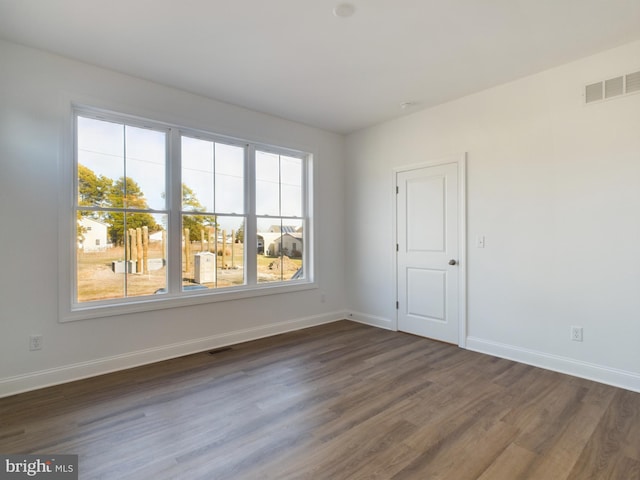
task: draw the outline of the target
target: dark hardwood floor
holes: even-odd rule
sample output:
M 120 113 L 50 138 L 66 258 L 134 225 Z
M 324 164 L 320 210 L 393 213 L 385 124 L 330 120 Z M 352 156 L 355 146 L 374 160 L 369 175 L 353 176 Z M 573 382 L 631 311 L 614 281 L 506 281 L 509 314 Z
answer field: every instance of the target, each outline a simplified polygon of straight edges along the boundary
M 207 352 L 85 380 L 0 399 L 0 453 L 78 453 L 81 479 L 398 479 L 567 480 L 640 479 L 640 394 L 476 353 L 425 339 L 343 321 L 243 344 L 212 354 Z

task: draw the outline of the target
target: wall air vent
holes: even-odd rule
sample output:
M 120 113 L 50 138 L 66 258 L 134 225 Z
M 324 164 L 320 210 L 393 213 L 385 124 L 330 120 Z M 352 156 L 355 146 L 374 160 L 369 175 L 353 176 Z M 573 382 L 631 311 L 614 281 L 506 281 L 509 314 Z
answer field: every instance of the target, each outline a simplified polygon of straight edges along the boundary
M 599 82 L 593 84 L 587 85 L 585 89 L 585 99 L 586 103 L 589 103 L 602 100 L 603 98 L 603 82 Z
M 626 75 L 626 93 L 636 92 L 640 91 L 640 71 Z
M 622 76 L 611 79 L 605 81 L 605 98 L 610 98 L 615 96 L 622 95 L 624 91 L 624 78 Z
M 628 94 L 640 92 L 640 71 L 586 85 L 584 91 L 585 104 L 588 104 L 626 95 Z

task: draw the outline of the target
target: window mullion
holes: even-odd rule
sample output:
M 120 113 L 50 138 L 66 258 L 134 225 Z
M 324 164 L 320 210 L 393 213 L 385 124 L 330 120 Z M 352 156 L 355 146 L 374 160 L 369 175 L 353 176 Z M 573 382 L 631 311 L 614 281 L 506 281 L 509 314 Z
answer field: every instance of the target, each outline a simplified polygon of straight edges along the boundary
M 167 138 L 168 143 L 167 147 L 168 157 L 167 167 L 169 171 L 167 182 L 168 192 L 167 199 L 169 212 L 168 227 L 168 241 L 167 263 L 168 273 L 168 293 L 177 293 L 181 292 L 182 278 L 182 212 L 181 151 L 180 132 L 176 129 L 171 129 Z
M 303 263 L 305 270 L 305 275 L 307 279 L 313 279 L 314 275 L 314 266 L 312 260 L 316 256 L 311 252 L 315 248 L 313 240 L 314 237 L 313 226 L 311 219 L 313 201 L 309 193 L 313 191 L 310 182 L 312 181 L 311 176 L 310 162 L 311 160 L 308 155 L 302 165 L 302 188 L 303 192 L 302 203 L 303 235 Z
M 246 269 L 246 279 L 247 285 L 257 285 L 257 235 L 256 202 L 256 148 L 252 145 L 247 145 L 245 156 L 245 169 L 246 173 L 245 190 L 245 201 L 247 216 L 245 227 L 245 235 L 244 242 Z
M 123 193 L 122 204 L 122 209 L 121 211 L 123 219 L 123 237 L 125 260 L 131 258 L 131 252 L 129 250 L 130 246 L 128 246 L 127 237 L 128 228 L 127 221 L 127 208 L 128 206 L 127 187 L 127 133 L 126 124 L 122 123 L 122 127 L 123 141 L 122 145 L 123 151 L 122 150 L 123 160 L 123 185 L 122 189 Z M 125 273 L 123 276 L 124 286 L 124 297 L 128 297 L 128 290 L 129 274 Z

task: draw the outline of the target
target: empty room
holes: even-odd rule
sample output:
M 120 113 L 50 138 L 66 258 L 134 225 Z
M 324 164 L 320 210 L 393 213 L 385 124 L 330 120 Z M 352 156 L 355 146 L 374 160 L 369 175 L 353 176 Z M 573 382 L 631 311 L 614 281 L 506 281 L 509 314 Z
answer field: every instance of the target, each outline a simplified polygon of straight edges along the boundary
M 193 479 L 640 480 L 640 1 L 636 0 L 365 0 L 330 1 L 0 0 L 0 478 L 131 479 Z

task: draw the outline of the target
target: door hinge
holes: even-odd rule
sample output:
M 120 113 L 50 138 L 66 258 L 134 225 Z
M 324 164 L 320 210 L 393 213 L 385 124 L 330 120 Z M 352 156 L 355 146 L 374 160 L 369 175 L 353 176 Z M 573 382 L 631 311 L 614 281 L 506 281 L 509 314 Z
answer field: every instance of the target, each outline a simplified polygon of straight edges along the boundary
M 399 194 L 399 186 L 396 186 L 396 194 Z
M 399 245 L 397 242 L 396 247 L 396 252 L 399 252 Z
M 399 309 L 399 301 L 396 301 L 396 309 Z

